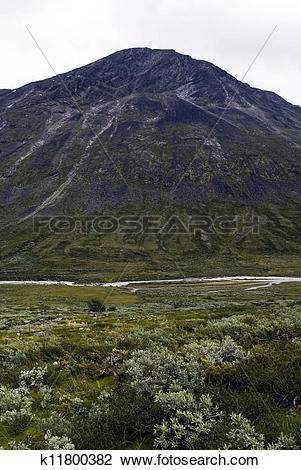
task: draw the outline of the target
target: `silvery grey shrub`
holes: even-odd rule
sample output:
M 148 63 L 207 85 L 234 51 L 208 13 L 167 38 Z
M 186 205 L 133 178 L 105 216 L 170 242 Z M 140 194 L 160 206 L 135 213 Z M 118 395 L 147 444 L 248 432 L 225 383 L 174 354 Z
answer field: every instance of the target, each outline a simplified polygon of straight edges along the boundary
M 101 390 L 98 396 L 96 403 L 93 404 L 89 411 L 88 416 L 91 420 L 98 422 L 102 420 L 107 412 L 109 411 L 110 407 L 110 401 L 111 393 L 105 390 Z
M 51 401 L 53 396 L 53 392 L 52 388 L 47 385 L 40 385 L 39 389 L 39 393 L 42 395 L 42 399 L 40 403 L 41 407 L 43 408 L 47 406 Z
M 49 431 L 51 435 L 66 435 L 70 434 L 71 430 L 71 425 L 69 420 L 65 418 L 60 412 L 54 411 L 51 415 L 46 418 L 37 418 L 37 423 L 39 427 L 44 433 Z
M 184 390 L 178 392 L 166 392 L 168 393 L 159 392 L 155 397 L 155 402 L 160 403 L 166 414 L 167 418 L 160 425 L 155 425 L 154 430 L 155 437 L 154 442 L 154 447 L 162 449 L 196 449 L 200 440 L 211 434 L 215 424 L 215 420 L 221 416 L 216 407 L 213 406 L 211 399 L 209 395 L 202 395 L 197 403 L 192 393 Z
M 269 444 L 268 443 L 267 450 L 298 450 L 300 447 L 294 437 L 290 434 L 286 435 L 282 432 L 278 438 L 277 442 Z
M 21 442 L 16 443 L 15 441 L 10 441 L 7 446 L 10 450 L 30 450 L 30 446 L 29 448 L 25 443 Z
M 231 413 L 231 417 L 230 426 L 230 430 L 226 436 L 226 440 L 225 449 L 242 450 L 248 449 L 253 450 L 260 450 L 264 449 L 264 438 L 263 434 L 257 433 L 254 427 L 249 420 L 240 414 Z
M 232 364 L 245 362 L 253 357 L 253 354 L 249 352 L 244 350 L 241 346 L 237 345 L 233 339 L 229 336 L 227 336 L 221 341 L 209 340 L 204 340 L 199 342 L 191 343 L 187 346 L 188 355 L 190 353 L 198 356 L 202 356 L 205 360 L 207 362 L 213 365 L 220 365 L 221 363 L 225 363 Z
M 293 310 L 291 308 L 289 312 L 280 312 L 279 317 L 281 320 L 284 327 L 289 328 L 293 328 L 299 331 L 301 331 L 301 307 L 299 306 L 295 306 Z
M 133 353 L 132 357 L 124 362 L 124 366 L 131 379 L 131 383 L 134 388 L 140 392 L 146 392 L 153 396 L 157 394 L 161 391 L 179 391 L 193 387 L 196 385 L 203 385 L 204 379 L 200 376 L 201 366 L 194 358 L 186 358 L 179 354 L 173 354 L 167 348 L 157 349 L 138 350 Z
M 226 443 L 224 449 L 241 450 L 261 450 L 265 449 L 269 450 L 300 449 L 294 437 L 290 434 L 286 435 L 282 433 L 279 435 L 277 442 L 269 444 L 266 447 L 264 440 L 264 435 L 256 431 L 254 427 L 248 419 L 239 414 L 231 413 L 230 430 L 226 437 Z
M 159 330 L 148 330 L 140 326 L 138 326 L 131 329 L 127 335 L 127 340 L 132 341 L 138 343 L 140 348 L 149 347 L 154 347 L 160 345 L 166 345 L 169 343 L 170 339 L 168 335 L 165 331 Z
M 45 441 L 45 445 L 44 447 L 45 449 L 54 450 L 74 450 L 75 448 L 74 444 L 72 442 L 68 437 L 64 436 L 51 436 L 50 438 Z
M 206 325 L 206 329 L 207 329 L 211 332 L 219 331 L 224 330 L 231 331 L 231 335 L 234 335 L 238 337 L 248 332 L 251 327 L 245 322 L 246 316 L 244 315 L 233 315 L 228 318 L 224 318 L 209 320 Z
M 31 422 L 33 418 L 32 409 L 32 403 L 30 399 L 26 396 L 24 396 L 24 390 L 15 389 L 11 389 L 5 386 L 0 386 L 0 421 L 8 424 L 12 424 L 16 426 L 21 430 L 28 426 Z
M 45 377 L 48 371 L 47 366 L 46 364 L 45 367 L 35 367 L 27 371 L 21 371 L 20 373 L 20 377 L 21 383 L 24 382 L 27 386 L 35 388 L 38 388 L 44 383 Z

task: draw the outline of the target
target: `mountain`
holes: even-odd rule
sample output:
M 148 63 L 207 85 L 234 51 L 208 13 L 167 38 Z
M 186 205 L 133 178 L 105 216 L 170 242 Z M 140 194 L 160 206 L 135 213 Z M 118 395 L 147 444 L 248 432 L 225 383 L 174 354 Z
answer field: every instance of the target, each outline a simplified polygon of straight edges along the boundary
M 27 85 L 16 90 L 0 92 L 0 145 L 1 205 L 12 214 L 20 218 L 48 207 L 55 213 L 65 207 L 71 208 L 80 207 L 89 212 L 100 210 L 105 206 L 125 205 L 134 200 L 136 204 L 158 205 L 171 197 L 179 203 L 239 198 L 279 202 L 285 197 L 301 200 L 300 162 L 301 148 L 301 108 L 292 105 L 273 93 L 251 88 L 210 63 L 193 59 L 170 50 L 137 49 L 120 51 L 86 66 L 60 76 Z
M 274 93 L 253 88 L 206 61 L 194 59 L 171 50 L 154 50 L 146 48 L 135 48 L 120 51 L 86 66 L 52 78 L 29 84 L 15 90 L 0 90 L 0 210 L 4 240 L 8 223 L 11 230 L 17 230 L 14 224 L 29 223 L 34 215 L 78 214 L 83 215 L 99 214 L 110 211 L 120 214 L 136 211 L 162 212 L 175 209 L 188 212 L 202 208 L 207 214 L 211 207 L 221 215 L 226 209 L 232 213 L 242 208 L 259 210 L 272 221 L 270 236 L 264 236 L 258 245 L 260 249 L 267 246 L 274 250 L 299 250 L 299 213 L 301 198 L 301 107 L 290 104 Z M 4 262 L 9 262 L 14 248 L 5 242 L 2 250 Z M 207 242 L 206 249 L 215 243 Z M 32 238 L 32 234 L 27 237 L 28 244 Z

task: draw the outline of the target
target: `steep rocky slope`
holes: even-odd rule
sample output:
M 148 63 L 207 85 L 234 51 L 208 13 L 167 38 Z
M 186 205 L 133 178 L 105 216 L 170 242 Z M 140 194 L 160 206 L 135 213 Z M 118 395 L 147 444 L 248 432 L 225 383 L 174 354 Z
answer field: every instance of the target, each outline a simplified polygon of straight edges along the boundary
M 301 200 L 300 162 L 301 148 L 301 108 L 292 105 L 273 93 L 251 88 L 210 63 L 179 54 L 171 50 L 155 50 L 140 48 L 121 51 L 86 66 L 60 76 L 27 85 L 15 90 L 0 90 L 0 199 L 3 212 L 19 219 L 38 213 L 57 213 L 64 209 L 94 212 L 107 207 L 126 206 L 133 203 L 140 207 L 164 206 L 172 200 L 177 204 L 198 204 L 203 202 L 235 199 L 280 202 L 286 199 Z
M 112 280 L 118 272 L 123 279 L 194 275 L 243 274 L 300 275 L 301 225 L 301 107 L 290 104 L 274 93 L 252 88 L 210 63 L 179 54 L 174 51 L 139 48 L 121 51 L 88 65 L 59 76 L 27 85 L 15 90 L 0 90 L 0 266 L 2 278 L 51 278 Z M 213 219 L 223 216 L 245 217 L 247 222 L 246 232 L 215 232 L 202 230 L 195 234 L 128 234 L 71 233 L 32 233 L 32 216 L 57 215 L 83 217 L 96 215 L 160 214 L 167 218 L 175 214 L 183 220 L 192 215 L 200 215 Z M 254 214 L 261 218 L 260 230 L 248 230 Z

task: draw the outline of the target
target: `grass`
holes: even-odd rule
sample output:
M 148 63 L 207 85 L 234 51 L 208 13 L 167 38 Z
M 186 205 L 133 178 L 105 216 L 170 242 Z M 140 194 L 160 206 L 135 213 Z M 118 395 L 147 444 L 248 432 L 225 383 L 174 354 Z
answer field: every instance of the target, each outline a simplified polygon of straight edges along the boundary
M 37 389 L 30 392 L 35 404 L 33 412 L 46 420 L 56 411 L 64 418 L 76 419 L 77 411 L 71 399 L 80 398 L 88 409 L 97 399 L 101 390 L 116 391 L 121 385 L 130 391 L 129 379 L 124 373 L 122 364 L 136 349 L 166 345 L 173 351 L 180 351 L 184 344 L 206 338 L 222 338 L 228 334 L 244 347 L 258 354 L 258 370 L 263 377 L 253 377 L 254 371 L 249 369 L 250 381 L 242 376 L 237 368 L 220 369 L 212 367 L 207 370 L 207 389 L 227 412 L 242 410 L 254 422 L 254 410 L 243 406 L 244 393 L 248 392 L 258 413 L 263 400 L 268 400 L 278 434 L 289 425 L 288 419 L 296 421 L 292 400 L 297 393 L 296 352 L 291 341 L 299 335 L 297 327 L 291 325 L 281 326 L 280 320 L 285 313 L 288 319 L 298 317 L 301 311 L 301 286 L 297 283 L 286 283 L 266 289 L 247 291 L 245 285 L 232 282 L 212 282 L 138 285 L 135 293 L 125 288 L 114 288 L 63 286 L 14 286 L 10 285 L 0 286 L 1 309 L 0 314 L 0 384 L 16 388 L 20 371 L 47 364 L 48 370 L 47 386 L 51 387 L 52 397 L 46 407 L 40 407 Z M 0 445 L 7 446 L 10 441 L 25 442 L 32 448 L 41 444 L 43 426 L 35 422 L 26 429 L 18 431 L 4 423 L 0 423 Z M 152 448 L 152 430 L 147 430 L 139 434 L 128 431 L 125 442 L 121 443 L 116 430 L 115 448 Z M 107 305 L 106 312 L 89 313 L 87 301 L 95 297 Z M 270 439 L 276 434 L 276 430 L 268 432 L 269 416 L 264 414 L 257 423 L 258 428 Z M 287 387 L 283 384 L 284 364 L 287 369 L 292 368 L 294 377 L 286 377 Z M 229 319 L 233 319 L 245 328 L 225 323 Z M 268 374 L 261 366 L 266 360 L 269 364 Z M 212 449 L 219 444 L 211 442 Z M 67 394 L 67 399 L 59 398 Z

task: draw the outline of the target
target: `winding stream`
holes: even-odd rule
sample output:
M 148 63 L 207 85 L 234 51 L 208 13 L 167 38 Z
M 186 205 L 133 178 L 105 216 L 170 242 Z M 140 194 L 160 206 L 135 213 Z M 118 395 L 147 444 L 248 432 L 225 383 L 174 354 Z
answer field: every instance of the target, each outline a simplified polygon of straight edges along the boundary
M 230 281 L 234 281 L 239 283 L 243 283 L 247 281 L 251 281 L 251 283 L 255 285 L 244 290 L 253 290 L 261 288 L 268 288 L 275 284 L 279 284 L 287 282 L 301 282 L 301 277 L 280 277 L 274 276 L 270 277 L 242 276 L 226 276 L 224 277 L 217 277 L 207 278 L 203 277 L 197 278 L 188 278 L 144 280 L 137 280 L 100 283 L 81 283 L 69 281 L 61 281 L 43 280 L 39 281 L 29 280 L 5 281 L 0 281 L 0 285 L 56 285 L 79 286 L 88 286 L 111 287 L 127 287 L 132 285 L 157 283 L 192 282 L 198 282 L 203 281 L 207 282 Z

